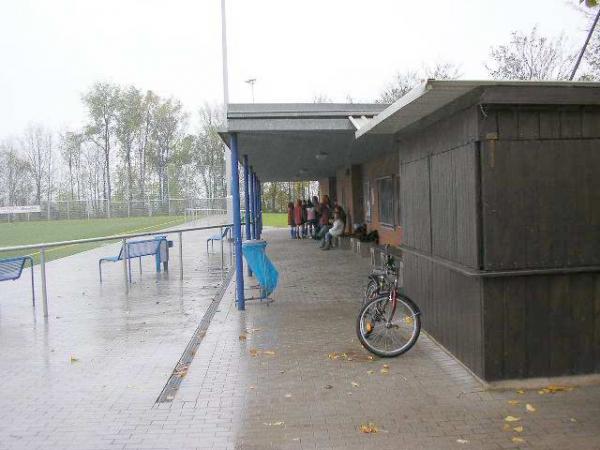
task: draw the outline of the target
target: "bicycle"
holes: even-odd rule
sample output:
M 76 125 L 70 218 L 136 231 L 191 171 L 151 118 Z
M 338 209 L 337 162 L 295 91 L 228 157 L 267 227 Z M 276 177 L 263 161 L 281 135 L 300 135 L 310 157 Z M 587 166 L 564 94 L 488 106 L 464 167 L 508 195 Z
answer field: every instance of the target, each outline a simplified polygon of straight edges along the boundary
M 401 293 L 398 284 L 398 277 L 389 265 L 390 257 L 386 268 L 374 270 L 370 276 L 370 280 L 366 290 L 363 304 L 357 319 L 356 330 L 360 342 L 370 352 L 381 357 L 395 357 L 408 351 L 417 341 L 421 328 L 421 313 L 418 307 L 412 300 Z M 382 292 L 387 288 L 389 292 Z

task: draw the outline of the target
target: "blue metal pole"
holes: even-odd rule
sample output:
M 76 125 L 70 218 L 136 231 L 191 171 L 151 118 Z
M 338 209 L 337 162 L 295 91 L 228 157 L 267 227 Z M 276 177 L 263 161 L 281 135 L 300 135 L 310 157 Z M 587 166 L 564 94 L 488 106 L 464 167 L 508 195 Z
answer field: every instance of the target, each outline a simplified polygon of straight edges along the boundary
M 238 310 L 245 310 L 244 283 L 243 263 L 242 254 L 241 226 L 240 207 L 240 190 L 239 181 L 238 158 L 238 138 L 236 133 L 231 133 L 230 138 L 231 162 L 231 186 L 233 214 L 233 232 L 235 249 L 236 267 L 236 289 L 237 293 L 236 300 Z
M 256 215 L 256 238 L 259 239 L 261 238 L 260 222 L 261 218 L 260 209 L 260 185 L 258 177 L 255 174 L 255 193 Z
M 249 239 L 255 239 L 254 230 L 254 206 L 253 197 L 254 193 L 253 182 L 253 175 L 252 168 L 250 165 L 249 172 L 249 214 L 248 221 L 250 224 L 250 228 Z
M 257 239 L 257 228 L 256 226 L 258 214 L 257 216 L 256 199 L 256 176 L 253 171 L 251 176 L 252 190 L 252 198 L 251 196 L 252 208 L 253 221 L 252 226 L 252 233 L 253 239 Z
M 262 185 L 260 181 L 260 179 L 258 179 L 258 184 L 257 182 L 258 188 L 258 200 L 259 220 L 259 237 L 260 239 L 263 230 L 262 211 Z
M 250 239 L 250 207 L 249 176 L 249 171 L 248 158 L 245 154 L 243 158 L 244 166 L 244 177 L 245 199 L 245 238 L 246 240 Z

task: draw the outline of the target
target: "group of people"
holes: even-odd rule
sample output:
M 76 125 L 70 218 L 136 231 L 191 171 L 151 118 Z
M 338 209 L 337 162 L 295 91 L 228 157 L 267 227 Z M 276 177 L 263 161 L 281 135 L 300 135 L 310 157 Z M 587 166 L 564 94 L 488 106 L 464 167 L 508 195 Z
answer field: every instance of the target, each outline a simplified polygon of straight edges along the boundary
M 342 207 L 336 201 L 332 204 L 328 195 L 323 195 L 321 200 L 316 196 L 308 200 L 297 199 L 296 203 L 290 202 L 288 205 L 288 224 L 290 227 L 290 237 L 293 239 L 302 239 L 309 238 L 319 240 L 321 249 L 328 250 L 331 248 L 333 238 L 342 235 L 346 227 L 346 214 Z

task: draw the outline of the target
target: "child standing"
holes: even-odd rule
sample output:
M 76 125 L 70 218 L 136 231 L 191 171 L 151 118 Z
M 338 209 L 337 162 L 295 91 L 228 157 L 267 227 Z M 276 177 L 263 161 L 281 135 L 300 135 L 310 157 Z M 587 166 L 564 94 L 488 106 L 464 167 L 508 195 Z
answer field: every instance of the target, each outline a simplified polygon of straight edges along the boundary
M 302 238 L 302 237 L 303 211 L 302 204 L 302 200 L 298 199 L 294 208 L 293 213 L 295 225 L 295 231 L 297 240 Z
M 308 200 L 306 209 L 307 215 L 307 225 L 308 233 L 313 240 L 315 236 L 316 226 L 316 209 L 311 201 L 312 200 Z
M 294 206 L 293 202 L 289 202 L 288 205 L 288 225 L 290 228 L 290 236 L 293 240 L 296 236 L 295 235 L 295 229 L 294 210 Z

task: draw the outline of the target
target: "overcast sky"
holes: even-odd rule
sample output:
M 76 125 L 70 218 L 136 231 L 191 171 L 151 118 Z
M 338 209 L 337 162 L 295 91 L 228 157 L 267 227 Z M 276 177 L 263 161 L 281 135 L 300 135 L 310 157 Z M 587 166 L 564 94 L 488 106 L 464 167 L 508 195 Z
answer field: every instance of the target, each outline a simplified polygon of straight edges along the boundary
M 348 95 L 356 101 L 373 101 L 395 72 L 440 60 L 458 63 L 465 79 L 487 78 L 484 65 L 491 46 L 508 41 L 512 30 L 529 30 L 537 23 L 542 34 L 555 35 L 565 32 L 574 47 L 582 44 L 586 21 L 574 7 L 578 0 L 455 0 L 451 1 L 357 0 L 227 0 L 231 102 L 251 102 L 250 88 L 243 80 L 256 77 L 256 102 L 311 102 L 315 96 L 323 94 L 335 101 L 344 101 Z M 181 99 L 188 111 L 193 112 L 204 102 L 222 102 L 220 0 L 0 0 L 0 138 L 19 134 L 28 123 L 42 123 L 54 129 L 77 126 L 86 118 L 80 99 L 82 93 L 97 80 L 109 80 L 123 85 L 130 84 Z

